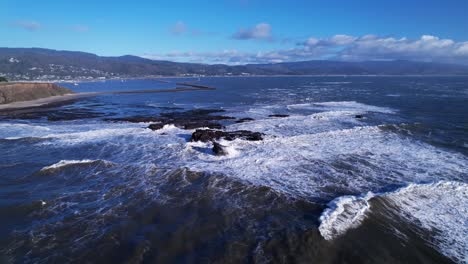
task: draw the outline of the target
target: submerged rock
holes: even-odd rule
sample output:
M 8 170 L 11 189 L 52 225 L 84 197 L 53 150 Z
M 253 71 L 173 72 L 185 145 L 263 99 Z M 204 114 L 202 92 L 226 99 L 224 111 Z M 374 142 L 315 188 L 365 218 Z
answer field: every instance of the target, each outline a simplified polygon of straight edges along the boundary
M 155 124 L 150 124 L 148 127 L 149 129 L 154 130 L 158 130 L 163 128 L 165 124 L 161 123 L 153 123 Z
M 237 120 L 236 119 L 235 123 L 242 123 L 256 120 L 252 118 L 242 118 Z
M 217 140 L 222 138 L 226 140 L 230 141 L 234 140 L 238 138 L 250 141 L 258 141 L 263 140 L 263 134 L 259 132 L 254 132 L 245 130 L 233 131 L 225 131 L 206 129 L 202 130 L 198 128 L 192 135 L 190 141 L 195 142 L 193 141 L 198 141 L 207 142 Z
M 273 115 L 269 115 L 269 117 L 276 117 L 281 118 L 288 117 L 291 115 L 283 114 L 271 114 Z
M 362 115 L 355 115 L 356 120 L 357 119 L 361 119 L 365 117 Z

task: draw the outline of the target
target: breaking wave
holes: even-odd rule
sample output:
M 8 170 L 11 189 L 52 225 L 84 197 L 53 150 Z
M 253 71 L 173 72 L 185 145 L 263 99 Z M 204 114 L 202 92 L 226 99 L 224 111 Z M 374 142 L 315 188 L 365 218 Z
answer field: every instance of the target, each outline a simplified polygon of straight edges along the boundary
M 422 184 L 411 184 L 392 192 L 377 194 L 368 193 L 364 196 L 347 196 L 339 197 L 329 203 L 328 208 L 321 214 L 319 230 L 324 239 L 331 240 L 346 233 L 347 230 L 358 227 L 362 222 L 372 211 L 372 201 L 373 197 L 379 197 L 390 203 L 393 211 L 407 221 L 419 226 L 433 234 L 432 240 L 427 242 L 435 247 L 443 254 L 457 262 L 465 264 L 468 260 L 468 220 L 468 184 L 462 182 L 448 181 L 441 181 L 436 183 Z
M 64 168 L 64 167 L 76 165 L 91 164 L 97 164 L 101 163 L 105 165 L 109 165 L 113 163 L 103 160 L 95 160 L 85 159 L 83 160 L 61 160 L 58 162 L 54 164 L 44 167 L 40 170 L 42 172 L 53 171 Z

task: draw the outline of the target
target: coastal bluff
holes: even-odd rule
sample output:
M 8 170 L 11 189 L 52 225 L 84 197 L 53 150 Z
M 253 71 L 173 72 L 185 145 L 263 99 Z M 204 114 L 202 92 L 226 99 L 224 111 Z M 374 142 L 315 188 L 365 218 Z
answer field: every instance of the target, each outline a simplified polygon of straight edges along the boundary
M 0 105 L 4 104 L 8 104 L 16 102 L 28 101 L 51 97 L 54 96 L 58 96 L 75 93 L 72 90 L 58 86 L 58 85 L 50 83 L 0 83 Z

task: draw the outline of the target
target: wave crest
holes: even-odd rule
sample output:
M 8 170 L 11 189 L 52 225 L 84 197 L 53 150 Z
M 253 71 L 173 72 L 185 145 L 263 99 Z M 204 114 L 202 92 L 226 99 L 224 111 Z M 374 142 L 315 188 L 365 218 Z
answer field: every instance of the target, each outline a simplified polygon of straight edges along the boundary
M 84 159 L 82 160 L 60 160 L 60 161 L 56 163 L 42 168 L 40 171 L 43 172 L 61 169 L 65 167 L 74 165 L 83 164 L 90 164 L 103 163 L 107 165 L 112 163 L 111 162 L 102 160 L 96 160 Z

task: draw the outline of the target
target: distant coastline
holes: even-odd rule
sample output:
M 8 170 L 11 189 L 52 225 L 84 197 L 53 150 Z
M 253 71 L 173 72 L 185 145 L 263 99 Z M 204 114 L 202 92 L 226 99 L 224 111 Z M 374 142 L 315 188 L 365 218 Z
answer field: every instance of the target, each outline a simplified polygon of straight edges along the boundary
M 402 60 L 370 61 L 342 61 L 322 60 L 300 61 L 260 64 L 251 64 L 237 65 L 190 63 L 154 60 L 129 55 L 114 57 L 106 57 L 88 53 L 69 51 L 61 51 L 46 49 L 24 48 L 0 48 L 0 76 L 12 81 L 94 81 L 116 79 L 174 78 L 224 77 L 305 76 L 318 76 L 322 77 L 337 76 L 468 76 L 468 65 Z
M 61 79 L 39 80 L 16 80 L 13 82 L 20 83 L 32 83 L 30 82 L 39 83 L 70 83 L 93 82 L 117 81 L 134 80 L 146 80 L 169 79 L 183 79 L 206 78 L 277 78 L 285 78 L 292 77 L 290 78 L 311 77 L 321 77 L 326 78 L 328 77 L 333 78 L 340 77 L 344 78 L 367 77 L 419 77 L 424 78 L 447 77 L 468 77 L 468 74 L 462 75 L 451 75 L 445 74 L 435 75 L 437 74 L 431 75 L 412 74 L 404 75 L 385 75 L 380 75 L 263 75 L 235 76 L 224 75 L 202 76 L 152 76 L 130 77 L 119 77 L 104 79 L 97 78 L 91 79 L 66 79 L 68 80 Z

